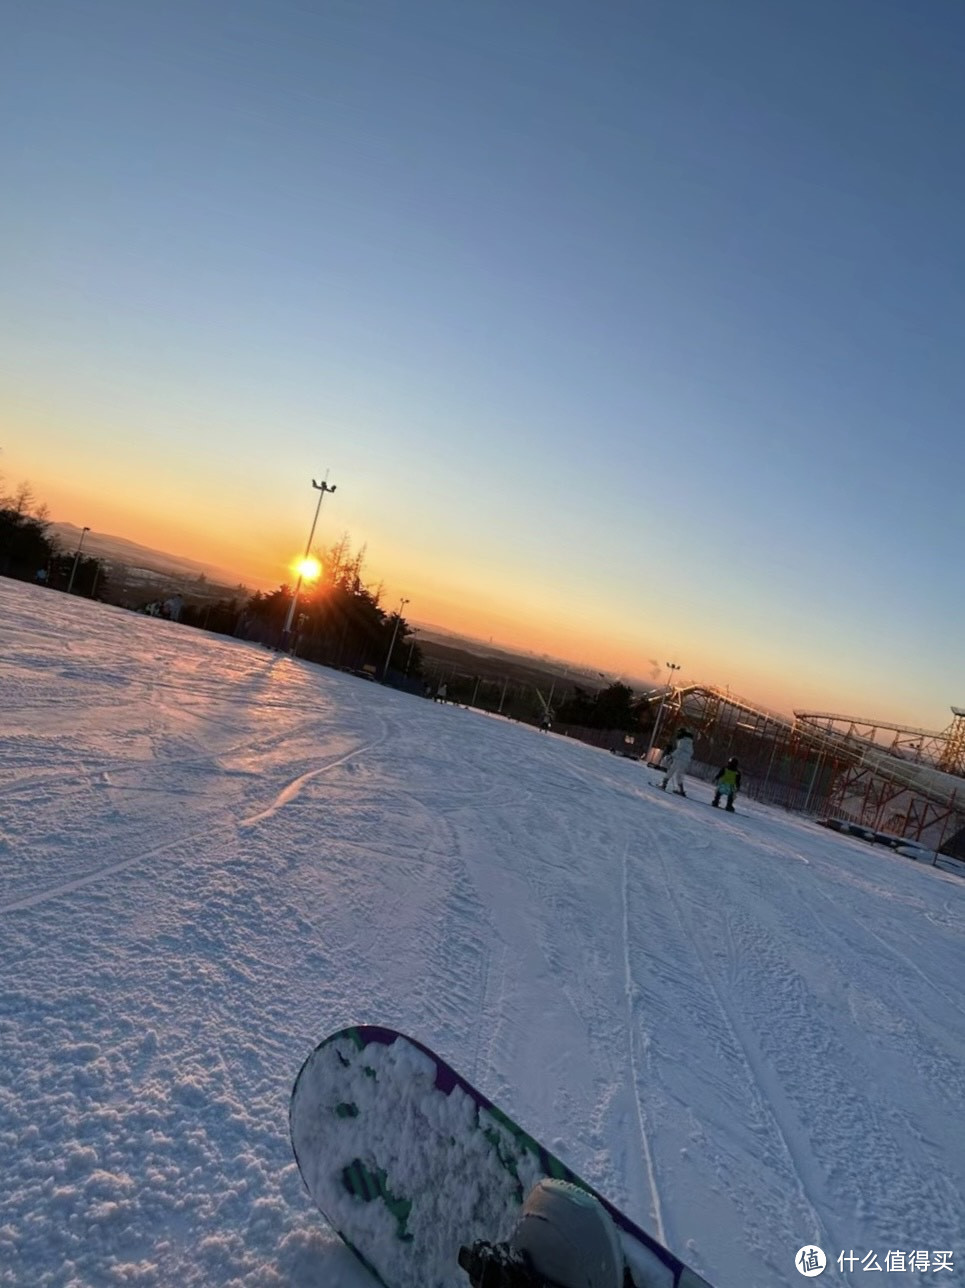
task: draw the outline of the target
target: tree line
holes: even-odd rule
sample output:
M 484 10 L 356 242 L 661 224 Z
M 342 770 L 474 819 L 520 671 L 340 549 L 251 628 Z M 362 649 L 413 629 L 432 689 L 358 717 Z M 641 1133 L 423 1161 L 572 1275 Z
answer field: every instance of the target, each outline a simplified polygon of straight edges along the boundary
M 65 590 L 73 579 L 73 592 L 90 597 L 107 598 L 108 582 L 106 567 L 101 560 L 82 554 L 77 559 L 76 552 L 65 551 L 48 532 L 49 519 L 46 505 L 37 505 L 30 484 L 23 483 L 13 492 L 4 491 L 0 479 L 0 575 L 38 583 Z
M 382 603 L 384 587 L 367 583 L 364 573 L 365 549 L 353 553 L 347 536 L 342 536 L 336 544 L 315 551 L 322 570 L 317 580 L 300 588 L 290 634 L 286 637 L 284 631 L 295 587 L 285 584 L 270 592 L 256 592 L 246 598 L 221 599 L 213 603 L 187 605 L 181 615 L 181 622 L 291 651 L 296 656 L 325 665 L 362 672 L 378 679 L 391 672 L 397 678 L 407 675 L 413 683 L 422 675 L 423 659 L 412 628 L 400 614 L 387 611 Z
M 647 706 L 641 707 L 641 700 L 628 685 L 617 682 L 602 690 L 595 692 L 576 686 L 573 691 L 558 707 L 555 717 L 558 722 L 588 728 L 604 729 L 628 732 L 638 732 L 644 724 L 652 725 L 652 714 Z
M 409 623 L 383 606 L 383 587 L 369 585 L 364 574 L 364 550 L 353 552 L 345 535 L 327 550 L 316 551 L 322 570 L 316 582 L 301 586 L 291 632 L 284 632 L 294 587 L 285 583 L 274 590 L 212 601 L 210 597 L 186 595 L 178 617 L 183 623 L 285 649 L 307 659 L 380 677 L 389 671 L 416 677 L 422 673 L 422 658 Z M 50 533 L 47 506 L 38 504 L 29 483 L 9 493 L 0 486 L 0 575 L 66 590 L 71 583 L 74 594 L 112 600 L 107 566 L 102 560 L 62 549 Z M 147 608 L 147 604 L 124 604 L 132 608 Z

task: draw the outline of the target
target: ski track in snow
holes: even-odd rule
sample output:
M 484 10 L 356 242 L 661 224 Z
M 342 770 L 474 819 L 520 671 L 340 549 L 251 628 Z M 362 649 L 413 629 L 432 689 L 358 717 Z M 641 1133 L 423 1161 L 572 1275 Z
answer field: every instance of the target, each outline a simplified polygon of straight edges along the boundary
M 643 1155 L 647 1174 L 655 1232 L 662 1243 L 667 1244 L 667 1234 L 662 1212 L 659 1192 L 644 1111 L 640 1096 L 639 1089 L 642 1080 L 635 1053 L 635 1046 L 637 1039 L 637 1024 L 634 1012 L 636 989 L 633 979 L 631 966 L 628 887 L 629 883 L 628 858 L 630 843 L 628 838 L 624 846 L 621 863 L 623 885 L 622 892 L 624 965 L 627 1005 L 627 1036 L 629 1063 L 629 1082 L 632 1090 Z
M 241 820 L 240 826 L 245 828 L 255 826 L 272 818 L 278 811 L 297 797 L 308 783 L 319 776 L 348 761 L 361 756 L 378 745 L 383 739 L 359 746 L 344 754 L 336 757 L 324 765 L 311 769 L 300 775 L 284 786 L 269 806 L 248 818 Z
M 236 642 L 0 580 L 0 1130 L 7 1184 L 0 1192 L 0 1285 L 367 1286 L 370 1281 L 307 1201 L 287 1141 L 288 1092 L 304 1057 L 323 1035 L 352 1021 L 389 1023 L 430 1044 L 561 1157 L 721 1288 L 796 1284 L 793 1253 L 816 1238 L 828 1253 L 947 1248 L 965 1259 L 965 1008 L 961 1000 L 965 882 L 758 806 L 726 818 L 707 808 L 699 782 L 685 801 L 654 792 L 641 765 L 499 719 L 427 702 Z M 953 1276 L 905 1273 L 904 1282 L 954 1282 Z
M 773 1084 L 750 1036 L 727 1001 L 701 943 L 701 933 L 695 932 L 682 909 L 662 853 L 658 848 L 657 855 L 661 866 L 668 903 L 684 937 L 691 946 L 694 960 L 700 967 L 727 1034 L 745 1065 L 760 1116 L 771 1121 L 795 1175 L 802 1197 L 807 1204 L 813 1217 L 813 1228 L 807 1232 L 810 1238 L 825 1246 L 831 1245 L 836 1241 L 829 1238 L 809 1193 L 801 1154 L 780 1108 L 780 1088 Z M 724 924 L 726 972 L 736 984 L 738 952 L 734 945 L 731 925 L 727 919 Z
M 191 840 L 209 834 L 207 829 L 192 836 L 179 838 L 179 841 L 165 843 L 143 852 L 95 870 L 79 878 L 46 888 L 26 896 L 0 904 L 0 915 L 20 911 L 80 890 L 109 876 L 117 875 L 126 869 L 150 859 L 155 859 L 180 847 L 185 840 Z

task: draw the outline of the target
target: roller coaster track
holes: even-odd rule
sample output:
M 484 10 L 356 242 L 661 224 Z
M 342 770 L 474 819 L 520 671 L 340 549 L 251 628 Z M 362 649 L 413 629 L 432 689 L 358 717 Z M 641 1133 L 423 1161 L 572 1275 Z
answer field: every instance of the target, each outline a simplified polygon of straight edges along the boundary
M 693 726 L 711 731 L 727 711 L 737 727 L 764 737 L 783 737 L 809 745 L 816 753 L 825 753 L 844 770 L 850 765 L 850 772 L 870 771 L 898 788 L 906 788 L 945 808 L 953 799 L 965 797 L 965 710 L 952 707 L 953 722 L 946 730 L 935 731 L 882 719 L 828 712 L 795 711 L 793 719 L 762 708 L 733 693 L 709 685 L 693 684 L 659 686 L 645 696 L 639 705 L 658 706 L 674 719 L 685 719 Z
M 894 767 L 913 768 L 918 766 L 952 776 L 965 776 L 965 710 L 952 707 L 953 722 L 943 732 L 914 727 L 880 719 L 826 712 L 794 712 L 798 724 L 819 735 L 824 734 L 840 746 L 842 741 L 862 744 L 866 757 L 870 753 L 877 758 L 883 754 L 896 763 Z M 887 747 L 879 741 L 879 734 L 892 734 Z M 915 752 L 914 758 L 907 759 L 906 752 Z

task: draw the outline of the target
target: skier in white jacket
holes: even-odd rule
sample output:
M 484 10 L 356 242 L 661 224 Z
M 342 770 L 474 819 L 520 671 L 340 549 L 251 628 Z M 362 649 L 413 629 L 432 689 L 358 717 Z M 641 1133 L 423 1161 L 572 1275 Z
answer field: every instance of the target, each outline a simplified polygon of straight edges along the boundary
M 694 746 L 692 733 L 687 728 L 681 728 L 677 734 L 671 757 L 670 768 L 661 786 L 664 791 L 671 786 L 677 795 L 686 796 L 683 784 L 684 777 L 693 757 Z

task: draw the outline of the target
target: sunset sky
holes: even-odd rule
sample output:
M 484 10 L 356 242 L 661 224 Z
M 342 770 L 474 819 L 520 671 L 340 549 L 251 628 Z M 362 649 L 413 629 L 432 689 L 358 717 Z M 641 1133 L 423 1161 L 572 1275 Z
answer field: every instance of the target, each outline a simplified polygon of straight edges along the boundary
M 763 704 L 872 714 L 941 728 L 964 701 L 965 402 L 965 9 L 959 0 L 798 0 L 584 0 L 353 0 L 133 4 L 128 0 L 39 0 L 8 15 L 0 61 L 0 299 L 0 464 L 7 486 L 28 478 L 54 517 L 226 567 L 253 585 L 277 586 L 304 545 L 315 504 L 312 475 L 337 485 L 321 510 L 320 543 L 347 533 L 391 603 L 408 596 L 407 616 L 635 676 L 675 659 L 684 679 L 725 685 Z

